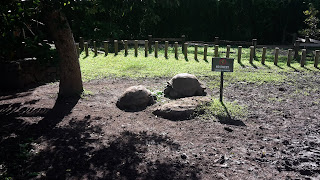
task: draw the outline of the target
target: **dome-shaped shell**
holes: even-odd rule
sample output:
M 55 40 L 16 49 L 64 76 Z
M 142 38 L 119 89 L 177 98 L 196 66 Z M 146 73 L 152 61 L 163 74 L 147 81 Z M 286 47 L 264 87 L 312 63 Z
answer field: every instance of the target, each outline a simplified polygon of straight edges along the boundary
M 166 96 L 170 97 L 171 98 L 178 98 L 194 96 L 199 96 L 206 95 L 204 86 L 194 75 L 186 73 L 182 73 L 174 76 L 168 83 L 168 85 L 164 92 Z

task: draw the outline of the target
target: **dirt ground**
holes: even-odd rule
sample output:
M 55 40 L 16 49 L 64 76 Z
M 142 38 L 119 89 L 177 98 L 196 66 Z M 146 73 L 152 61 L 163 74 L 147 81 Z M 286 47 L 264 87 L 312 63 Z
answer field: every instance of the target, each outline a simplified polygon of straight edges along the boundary
M 108 79 L 91 81 L 83 84 L 89 95 L 79 99 L 69 99 L 57 101 L 58 83 L 48 84 L 19 93 L 3 92 L 0 97 L 0 178 L 11 177 L 15 179 L 160 179 L 301 179 L 320 179 L 320 73 L 306 73 L 298 72 L 290 75 L 285 83 L 268 83 L 258 84 L 242 82 L 231 83 L 225 88 L 224 95 L 225 101 L 237 101 L 248 108 L 248 117 L 241 119 L 230 119 L 219 117 L 202 118 L 180 121 L 173 121 L 154 116 L 151 111 L 157 104 L 138 112 L 125 112 L 118 109 L 115 105 L 117 99 L 128 86 L 141 84 L 154 91 L 164 89 L 167 79 L 142 79 L 138 80 L 124 79 Z M 218 89 L 209 89 L 208 93 L 218 99 Z

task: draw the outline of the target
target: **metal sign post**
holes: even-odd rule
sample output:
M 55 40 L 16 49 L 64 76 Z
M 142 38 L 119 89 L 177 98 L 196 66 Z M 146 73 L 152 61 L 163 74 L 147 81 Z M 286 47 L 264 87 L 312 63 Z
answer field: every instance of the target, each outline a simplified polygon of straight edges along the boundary
M 220 85 L 220 102 L 224 101 L 223 100 L 223 76 L 224 74 L 222 70 L 221 72 Z
M 220 81 L 220 102 L 224 101 L 223 100 L 223 90 L 224 72 L 233 72 L 233 69 L 234 59 L 228 58 L 213 58 L 212 61 L 212 71 L 214 71 L 221 72 Z

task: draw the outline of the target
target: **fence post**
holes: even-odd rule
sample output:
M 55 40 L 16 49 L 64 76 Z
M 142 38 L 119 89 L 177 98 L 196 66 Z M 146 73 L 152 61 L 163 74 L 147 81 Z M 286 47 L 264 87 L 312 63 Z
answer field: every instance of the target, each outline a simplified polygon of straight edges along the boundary
M 184 55 L 185 59 L 187 59 L 188 49 L 188 43 L 184 43 L 183 48 L 184 46 Z
M 204 44 L 204 60 L 207 61 L 207 54 L 208 44 Z
M 148 57 L 148 40 L 145 40 L 145 57 Z
M 194 58 L 196 60 L 198 60 L 197 55 L 198 48 L 198 44 L 195 44 Z
M 294 53 L 294 59 L 298 59 L 300 46 L 300 41 L 298 40 L 296 40 L 294 46 L 295 55 Z
M 214 56 L 216 57 L 220 56 L 218 54 L 219 45 L 215 45 Z
M 318 68 L 318 66 L 320 55 L 320 51 L 318 50 L 315 51 L 315 56 L 314 67 L 317 68 Z
M 108 45 L 109 41 L 104 41 L 104 46 L 105 56 L 109 55 L 108 54 Z
M 250 59 L 249 60 L 250 64 L 253 64 L 254 52 L 254 46 L 250 46 Z
M 158 58 L 158 41 L 155 41 L 155 57 Z
M 88 42 L 84 42 L 85 52 L 86 56 L 89 56 L 88 47 Z
M 125 55 L 126 57 L 128 54 L 128 42 L 129 41 L 125 40 L 124 41 Z
M 165 42 L 165 58 L 168 58 L 168 43 L 170 42 L 166 41 Z
M 79 47 L 81 51 L 84 49 L 84 42 L 83 37 L 79 37 Z
M 279 48 L 277 47 L 275 48 L 275 52 L 274 65 L 276 65 L 277 67 L 279 53 Z
M 184 53 L 184 46 L 186 38 L 185 35 L 183 35 L 181 36 L 182 42 L 181 40 L 182 48 L 182 53 Z
M 175 58 L 178 59 L 178 42 L 176 42 L 174 43 L 175 53 Z
M 94 49 L 94 55 L 97 56 L 97 50 L 96 41 L 93 41 Z
M 152 35 L 148 35 L 148 42 L 149 40 L 148 46 L 149 54 L 153 53 L 152 52 L 152 46 L 151 46 L 153 42 L 152 37 Z
M 242 46 L 238 46 L 238 63 L 241 64 L 241 58 L 242 50 Z
M 138 55 L 138 40 L 135 40 L 134 44 L 135 42 L 135 57 L 139 56 Z
M 217 45 L 219 44 L 219 37 L 215 37 L 214 44 Z
M 306 59 L 306 49 L 302 49 L 302 53 L 300 65 L 302 66 L 300 67 L 304 67 Z
M 261 64 L 265 65 L 266 54 L 267 48 L 268 47 L 263 47 L 262 57 L 261 62 Z
M 116 40 L 114 40 L 114 45 L 115 55 L 118 55 L 118 41 Z
M 287 63 L 287 67 L 288 65 L 290 68 L 291 64 L 292 54 L 292 49 L 288 49 Z
M 253 58 L 256 59 L 256 53 L 257 43 L 257 39 L 253 39 L 252 42 L 253 48 L 254 46 Z
M 77 54 L 79 58 L 80 55 L 80 50 L 79 43 L 75 43 Z
M 227 45 L 227 47 L 226 58 L 229 58 L 230 56 L 230 50 L 231 46 L 229 45 Z

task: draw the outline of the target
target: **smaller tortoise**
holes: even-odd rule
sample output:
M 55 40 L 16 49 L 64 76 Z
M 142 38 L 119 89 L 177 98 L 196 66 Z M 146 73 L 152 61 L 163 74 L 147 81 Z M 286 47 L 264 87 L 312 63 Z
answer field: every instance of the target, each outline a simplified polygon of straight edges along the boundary
M 171 98 L 175 99 L 179 98 L 195 96 L 205 96 L 206 94 L 205 90 L 206 88 L 205 87 L 194 75 L 186 73 L 176 74 L 169 82 L 165 90 L 164 91 L 165 96 Z
M 119 98 L 116 104 L 117 107 L 123 110 L 130 111 L 137 111 L 145 109 L 146 107 L 155 103 L 156 97 L 152 95 L 152 93 L 145 87 L 141 85 L 137 86 L 132 86 L 126 89 L 126 90 Z

